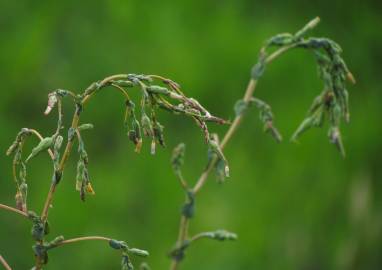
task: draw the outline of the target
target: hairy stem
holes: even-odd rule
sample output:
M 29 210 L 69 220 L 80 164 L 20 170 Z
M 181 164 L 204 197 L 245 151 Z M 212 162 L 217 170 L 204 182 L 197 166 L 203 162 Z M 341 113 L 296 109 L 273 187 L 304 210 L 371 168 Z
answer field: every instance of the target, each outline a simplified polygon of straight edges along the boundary
M 234 134 L 237 130 L 240 125 L 243 118 L 244 114 L 236 116 L 222 140 L 220 144 L 220 149 L 223 150 Z M 210 162 L 208 167 L 204 170 L 193 188 L 194 196 L 198 193 L 204 185 L 217 160 L 217 157 Z M 178 239 L 176 244 L 179 246 L 186 240 L 188 236 L 188 232 L 189 224 L 190 219 L 182 215 L 180 223 Z M 243 100 L 248 103 L 252 97 L 257 85 L 257 80 L 251 79 L 248 84 L 248 85 L 244 94 Z M 281 48 L 277 50 L 266 58 L 265 62 L 270 63 L 278 57 L 290 49 L 294 48 L 295 46 L 293 43 L 292 45 Z M 180 261 L 175 259 L 173 259 L 169 270 L 177 270 L 179 265 Z

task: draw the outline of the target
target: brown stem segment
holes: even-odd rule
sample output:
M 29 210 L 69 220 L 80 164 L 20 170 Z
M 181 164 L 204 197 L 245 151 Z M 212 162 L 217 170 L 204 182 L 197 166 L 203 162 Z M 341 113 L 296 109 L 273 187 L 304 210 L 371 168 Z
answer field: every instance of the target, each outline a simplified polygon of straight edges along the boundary
M 26 218 L 28 218 L 28 214 L 22 211 L 12 207 L 2 204 L 0 204 L 0 209 L 2 209 L 10 211 L 16 213 L 25 217 Z
M 220 144 L 220 149 L 223 150 L 234 134 L 237 130 L 240 125 L 243 118 L 244 114 L 236 116 L 229 128 Z M 194 196 L 198 193 L 204 185 L 217 160 L 216 157 L 203 172 L 196 183 L 193 189 Z M 179 229 L 179 233 L 177 243 L 178 247 L 186 240 L 188 236 L 188 232 L 189 224 L 190 219 L 182 215 Z M 251 79 L 248 84 L 243 98 L 244 102 L 249 102 L 252 97 L 257 85 L 257 80 Z M 293 43 L 292 45 L 286 46 L 277 50 L 266 58 L 265 62 L 268 64 L 281 55 L 290 49 L 294 48 L 295 46 Z M 180 261 L 175 259 L 172 259 L 170 270 L 177 270 L 179 265 Z
M 3 257 L 0 255 L 0 262 L 4 267 L 4 269 L 8 270 L 12 270 L 12 269 Z

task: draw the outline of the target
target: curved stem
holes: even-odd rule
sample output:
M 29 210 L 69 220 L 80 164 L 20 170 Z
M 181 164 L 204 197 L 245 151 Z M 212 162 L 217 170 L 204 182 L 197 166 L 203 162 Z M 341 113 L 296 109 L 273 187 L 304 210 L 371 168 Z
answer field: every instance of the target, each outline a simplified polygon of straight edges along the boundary
M 0 262 L 4 267 L 6 270 L 12 270 L 12 269 L 3 257 L 0 255 Z
M 57 244 L 57 247 L 60 246 L 73 243 L 84 241 L 95 240 L 105 241 L 109 241 L 112 239 L 110 238 L 99 236 L 85 236 L 87 237 L 82 237 L 74 238 L 66 240 L 63 241 Z
M 234 134 L 237 130 L 240 125 L 244 115 L 243 114 L 236 116 L 222 140 L 219 147 L 223 150 Z M 194 196 L 198 193 L 204 185 L 217 160 L 217 157 L 211 161 L 206 169 L 202 173 L 195 185 L 193 189 Z M 177 245 L 181 245 L 187 238 L 189 225 L 189 219 L 182 215 L 179 230 Z M 287 51 L 295 47 L 295 44 L 291 44 L 291 45 L 283 47 L 277 50 L 266 58 L 265 63 L 268 64 Z M 257 80 L 251 79 L 249 82 L 243 97 L 244 102 L 248 102 L 252 97 L 257 85 Z M 173 259 L 169 270 L 174 270 L 178 269 L 179 261 Z
M 22 217 L 28 218 L 28 214 L 22 211 L 12 207 L 2 204 L 0 204 L 0 209 L 2 209 L 10 211 L 18 214 L 24 216 Z
M 41 216 L 42 221 L 45 223 L 47 219 L 48 215 L 49 207 L 51 205 L 56 188 L 57 184 L 57 181 L 52 181 L 47 197 L 45 201 Z M 74 140 L 70 140 L 66 145 L 64 152 L 59 164 L 57 172 L 62 175 L 63 170 L 71 152 L 73 146 Z M 101 88 L 106 85 L 111 81 L 118 79 L 123 79 L 127 78 L 128 74 L 119 74 L 117 75 L 110 76 L 104 79 L 99 83 Z M 81 108 L 77 107 L 73 116 L 71 127 L 72 129 L 76 129 L 80 120 Z M 82 99 L 81 106 L 88 102 L 91 97 L 93 96 L 94 92 L 88 95 L 87 95 Z

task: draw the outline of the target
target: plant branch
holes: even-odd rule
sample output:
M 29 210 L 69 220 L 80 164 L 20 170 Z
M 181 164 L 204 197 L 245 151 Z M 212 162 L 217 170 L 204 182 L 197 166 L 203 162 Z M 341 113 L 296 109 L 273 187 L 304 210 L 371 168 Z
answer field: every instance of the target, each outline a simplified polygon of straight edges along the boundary
M 237 130 L 240 125 L 244 115 L 243 114 L 236 116 L 229 128 L 220 144 L 220 149 L 223 150 L 234 134 Z M 207 168 L 203 172 L 194 186 L 193 190 L 194 196 L 198 193 L 204 185 L 210 173 L 214 167 L 218 159 L 214 158 L 209 164 Z M 190 219 L 182 215 L 180 223 L 179 233 L 177 243 L 178 247 L 180 245 L 187 239 L 189 223 Z M 244 102 L 249 103 L 252 97 L 257 85 L 258 80 L 252 79 L 249 82 L 243 97 Z M 266 58 L 265 62 L 270 63 L 278 57 L 287 51 L 295 47 L 294 43 L 293 45 L 283 47 L 277 50 Z M 180 261 L 173 259 L 170 268 L 172 270 L 177 270 Z
M 3 257 L 0 255 L 0 262 L 4 267 L 4 269 L 8 270 L 12 270 L 12 269 Z
M 22 217 L 28 218 L 28 214 L 22 211 L 12 207 L 2 204 L 0 204 L 0 209 L 2 209 L 10 211 L 18 214 L 24 216 Z
M 87 237 L 82 237 L 74 238 L 66 240 L 63 241 L 58 243 L 57 246 L 60 246 L 73 243 L 84 241 L 95 240 L 105 241 L 109 241 L 112 239 L 110 238 L 99 236 L 85 236 Z

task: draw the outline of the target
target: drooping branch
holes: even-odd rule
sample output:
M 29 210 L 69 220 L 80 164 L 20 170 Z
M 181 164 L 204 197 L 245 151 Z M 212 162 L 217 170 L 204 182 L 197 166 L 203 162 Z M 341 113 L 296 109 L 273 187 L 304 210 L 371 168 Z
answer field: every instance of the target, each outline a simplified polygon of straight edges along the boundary
M 339 130 L 339 119 L 342 115 L 347 121 L 349 116 L 348 109 L 347 92 L 344 86 L 345 77 L 354 84 L 355 79 L 348 69 L 344 61 L 340 56 L 341 50 L 337 44 L 331 40 L 323 38 L 314 38 L 304 39 L 303 37 L 308 31 L 312 29 L 319 23 L 320 19 L 317 17 L 304 26 L 303 28 L 294 34 L 280 34 L 269 39 L 260 51 L 259 60 L 257 64 L 253 67 L 251 77 L 243 97 L 235 106 L 236 115 L 228 130 L 219 145 L 219 149 L 223 150 L 235 133 L 240 125 L 244 116 L 244 113 L 251 104 L 255 103 L 260 111 L 260 118 L 264 123 L 264 130 L 270 133 L 277 141 L 281 141 L 281 136 L 273 124 L 273 115 L 268 104 L 252 97 L 259 79 L 263 74 L 267 65 L 289 50 L 296 48 L 302 48 L 312 50 L 318 58 L 318 66 L 326 89 L 326 93 L 332 93 L 330 100 L 325 99 L 325 95 L 319 96 L 321 97 L 313 112 L 315 113 L 320 105 L 329 114 L 331 127 L 329 130 L 330 141 L 337 145 L 342 155 L 345 155 Z M 178 237 L 175 250 L 182 250 L 182 256 L 173 257 L 170 269 L 174 270 L 178 269 L 179 264 L 183 257 L 184 249 L 182 248 L 184 244 L 189 242 L 188 235 L 190 217 L 182 213 L 180 224 Z M 224 164 L 224 160 L 215 154 L 209 161 L 207 166 L 192 189 L 186 194 L 192 194 L 193 200 L 204 185 L 211 171 L 215 168 L 219 174 L 224 176 L 220 164 Z M 294 139 L 304 131 L 314 125 L 314 121 L 309 118 L 310 122 L 298 130 L 291 139 Z M 271 47 L 280 47 L 268 56 L 267 49 Z M 322 48 L 328 55 L 328 57 L 323 56 L 320 51 Z M 195 238 L 203 237 L 205 234 L 198 234 Z M 187 205 L 189 196 L 187 195 L 185 205 Z

